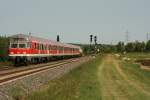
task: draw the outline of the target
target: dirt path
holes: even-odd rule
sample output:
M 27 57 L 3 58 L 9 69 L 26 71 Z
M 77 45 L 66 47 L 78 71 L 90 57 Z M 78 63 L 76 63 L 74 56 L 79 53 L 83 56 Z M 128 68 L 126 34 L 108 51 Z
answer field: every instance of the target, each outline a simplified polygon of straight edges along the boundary
M 140 91 L 149 96 L 150 96 L 150 92 L 143 89 L 143 87 L 140 81 L 136 80 L 134 80 L 134 81 L 129 79 L 129 77 L 125 74 L 121 68 L 121 66 L 119 66 L 119 62 L 117 60 L 113 59 L 115 66 L 118 72 L 126 82 L 135 88 L 139 91 Z
M 143 89 L 144 83 L 143 83 L 137 79 L 136 80 L 132 80 L 132 79 L 133 78 L 126 74 L 119 64 L 119 61 L 112 55 L 107 55 L 107 56 L 103 58 L 103 61 L 99 67 L 98 74 L 99 81 L 101 86 L 102 95 L 102 99 L 105 100 L 139 100 L 144 99 L 144 100 L 148 98 L 149 100 L 150 96 L 150 90 Z M 132 74 L 134 73 L 130 73 L 128 74 Z

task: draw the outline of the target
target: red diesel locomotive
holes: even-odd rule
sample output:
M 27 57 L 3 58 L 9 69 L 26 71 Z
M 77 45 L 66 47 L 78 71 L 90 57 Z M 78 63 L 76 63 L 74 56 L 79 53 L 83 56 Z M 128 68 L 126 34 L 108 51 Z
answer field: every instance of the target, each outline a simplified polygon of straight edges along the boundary
M 20 63 L 24 63 L 27 64 L 29 62 L 36 63 L 41 62 L 45 62 L 53 59 L 60 58 L 62 59 L 66 57 L 74 57 L 81 56 L 82 52 L 82 49 L 78 46 L 73 45 L 69 44 L 65 44 L 63 43 L 57 42 L 50 40 L 40 38 L 29 35 L 19 34 L 18 34 L 10 37 L 9 54 L 10 59 L 16 64 Z

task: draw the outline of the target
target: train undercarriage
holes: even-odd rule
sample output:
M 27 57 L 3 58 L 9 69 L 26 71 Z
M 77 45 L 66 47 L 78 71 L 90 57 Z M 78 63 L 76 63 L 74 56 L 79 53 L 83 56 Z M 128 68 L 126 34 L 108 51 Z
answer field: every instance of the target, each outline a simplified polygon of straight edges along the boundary
M 65 55 L 61 56 L 45 56 L 43 57 L 39 56 L 35 57 L 29 56 L 31 57 L 27 56 L 18 56 L 10 57 L 10 62 L 11 60 L 14 66 L 26 65 L 26 66 L 30 64 L 31 64 L 46 63 L 51 61 L 55 61 L 59 60 L 68 59 L 72 58 L 81 57 L 81 55 Z

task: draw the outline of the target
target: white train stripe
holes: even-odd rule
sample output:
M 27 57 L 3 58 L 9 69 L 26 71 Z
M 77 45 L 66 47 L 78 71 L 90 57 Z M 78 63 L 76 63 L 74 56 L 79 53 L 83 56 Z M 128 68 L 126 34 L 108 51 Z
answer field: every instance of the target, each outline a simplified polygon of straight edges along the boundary
M 40 56 L 59 56 L 72 55 L 79 55 L 79 53 L 75 53 L 73 54 L 67 53 L 69 54 L 9 54 L 10 57 L 19 56 L 29 56 L 27 57 L 32 56 L 32 57 L 35 56 L 33 57 Z

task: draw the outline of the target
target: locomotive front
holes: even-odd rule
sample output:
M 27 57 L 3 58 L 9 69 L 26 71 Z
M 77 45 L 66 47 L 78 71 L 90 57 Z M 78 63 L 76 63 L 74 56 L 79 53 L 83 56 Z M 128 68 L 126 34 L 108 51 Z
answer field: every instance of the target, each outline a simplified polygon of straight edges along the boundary
M 20 34 L 20 35 L 11 36 L 9 42 L 10 40 L 9 47 L 9 56 L 12 61 L 16 64 L 21 62 L 22 63 L 26 63 L 27 61 L 27 57 L 29 53 L 29 47 L 30 49 L 29 42 L 29 37 L 24 36 Z

